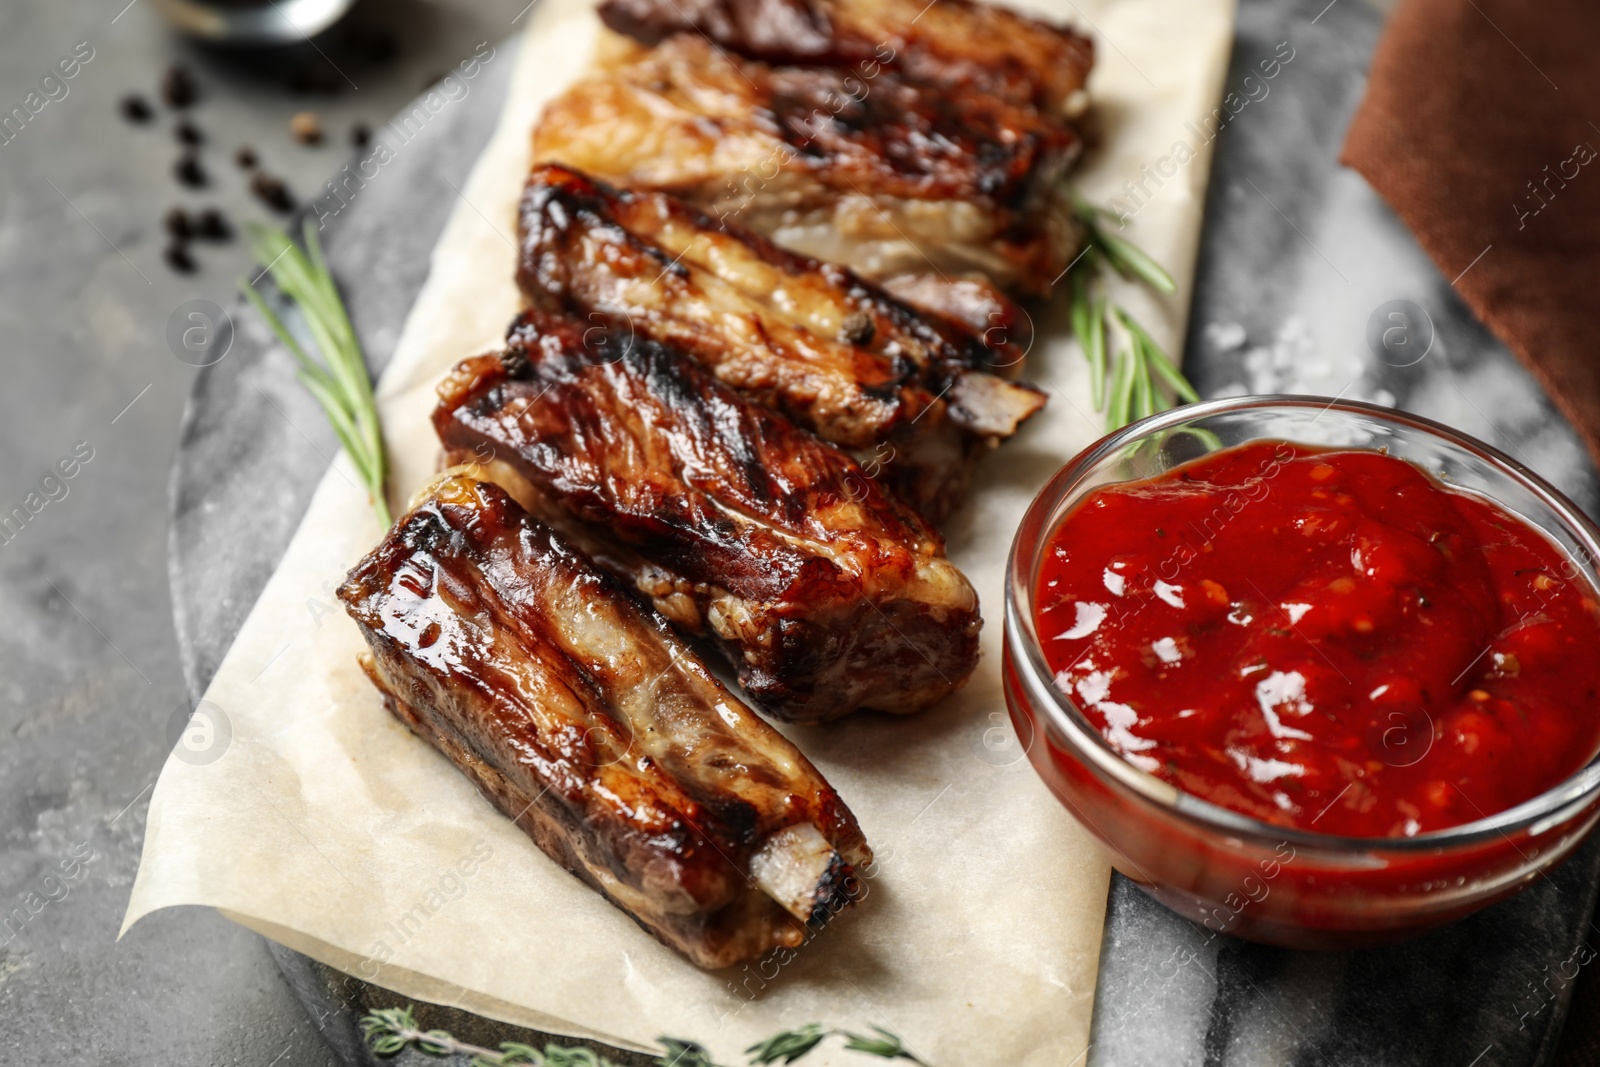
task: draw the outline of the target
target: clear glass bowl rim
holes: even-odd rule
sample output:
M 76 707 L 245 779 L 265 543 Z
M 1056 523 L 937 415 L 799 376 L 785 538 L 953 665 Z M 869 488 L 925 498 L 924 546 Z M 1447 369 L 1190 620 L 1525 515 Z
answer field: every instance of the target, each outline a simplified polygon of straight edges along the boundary
M 1523 487 L 1553 511 L 1589 556 L 1574 558 L 1593 584 L 1600 580 L 1595 561 L 1600 559 L 1600 530 L 1570 500 L 1535 473 L 1501 451 L 1455 429 L 1417 415 L 1362 402 L 1303 395 L 1275 394 L 1232 397 L 1183 406 L 1153 415 L 1108 434 L 1070 460 L 1040 489 L 1025 514 L 1008 556 L 1005 596 L 1005 631 L 1015 669 L 1028 674 L 1029 694 L 1049 694 L 1043 711 L 1074 754 L 1142 799 L 1184 820 L 1230 837 L 1281 842 L 1330 853 L 1427 852 L 1469 845 L 1531 827 L 1571 806 L 1573 814 L 1600 791 L 1600 753 L 1573 775 L 1544 792 L 1506 810 L 1468 823 L 1411 837 L 1360 837 L 1326 834 L 1269 823 L 1205 800 L 1132 765 L 1111 746 L 1056 685 L 1044 659 L 1031 613 L 1031 573 L 1021 574 L 1025 549 L 1033 559 L 1055 526 L 1043 527 L 1046 518 L 1096 464 L 1133 443 L 1211 416 L 1238 411 L 1295 408 L 1346 412 L 1426 434 L 1473 455 Z M 1023 535 L 1038 526 L 1038 545 L 1023 546 Z

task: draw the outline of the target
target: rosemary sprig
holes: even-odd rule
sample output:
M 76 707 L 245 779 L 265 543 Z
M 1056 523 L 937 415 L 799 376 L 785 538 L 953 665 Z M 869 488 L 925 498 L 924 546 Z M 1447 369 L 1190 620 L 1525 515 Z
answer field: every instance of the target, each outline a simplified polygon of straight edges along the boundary
M 1098 293 L 1107 270 L 1167 295 L 1177 290 L 1173 279 L 1154 259 L 1130 242 L 1108 231 L 1101 223 L 1108 213 L 1074 196 L 1074 212 L 1085 233 L 1085 248 L 1069 272 L 1072 327 L 1090 368 L 1091 391 L 1096 411 L 1105 411 L 1107 432 L 1178 404 L 1198 401 L 1198 394 L 1171 359 L 1128 311 Z
M 325 413 L 338 440 L 354 464 L 382 524 L 387 528 L 391 521 L 384 490 L 387 474 L 387 463 L 372 385 L 362 350 L 320 247 L 312 221 L 308 219 L 304 228 L 304 251 L 282 230 L 257 224 L 246 225 L 251 251 L 264 273 L 269 273 L 280 292 L 299 309 L 322 362 L 314 360 L 250 282 L 241 280 L 242 292 L 297 360 L 297 379 L 310 391 Z
M 586 1048 L 547 1044 L 542 1051 L 522 1043 L 504 1042 L 496 1050 L 460 1041 L 444 1030 L 421 1030 L 410 1007 L 378 1010 L 361 1019 L 362 1030 L 375 1055 L 389 1057 L 410 1046 L 430 1055 L 468 1055 L 473 1067 L 511 1067 L 516 1064 L 537 1067 L 617 1067 L 613 1062 Z M 793 1063 L 810 1053 L 831 1035 L 845 1037 L 845 1049 L 885 1059 L 903 1059 L 923 1067 L 927 1065 L 906 1049 L 898 1035 L 874 1025 L 875 1036 L 864 1036 L 811 1023 L 794 1030 L 780 1032 L 746 1050 L 751 1067 Z M 699 1043 L 663 1036 L 657 1040 L 663 1050 L 656 1060 L 658 1067 L 718 1067 Z
M 750 1057 L 750 1063 L 759 1067 L 776 1063 L 790 1064 L 808 1054 L 831 1035 L 845 1037 L 845 1049 L 887 1059 L 903 1059 L 926 1067 L 923 1061 L 906 1049 L 898 1035 L 875 1025 L 871 1026 L 878 1036 L 866 1037 L 841 1029 L 827 1029 L 818 1023 L 811 1023 L 796 1030 L 781 1032 L 744 1050 Z

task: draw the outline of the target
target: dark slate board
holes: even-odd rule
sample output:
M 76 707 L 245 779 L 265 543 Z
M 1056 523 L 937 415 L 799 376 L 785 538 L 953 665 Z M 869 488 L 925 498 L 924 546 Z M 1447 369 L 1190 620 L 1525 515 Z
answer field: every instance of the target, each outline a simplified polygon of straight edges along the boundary
M 1532 463 L 1587 508 L 1597 499 L 1596 478 L 1570 431 L 1510 356 L 1478 325 L 1431 266 L 1418 274 L 1415 244 L 1371 194 L 1336 167 L 1338 145 L 1359 93 L 1380 20 L 1362 3 L 1242 1 L 1229 86 L 1234 88 L 1281 41 L 1292 41 L 1296 56 L 1218 138 L 1188 349 L 1188 366 L 1204 393 L 1224 392 L 1279 376 L 1275 389 L 1395 397 L 1401 406 L 1438 416 L 1438 396 L 1458 394 L 1486 425 L 1464 425 Z M 1580 949 L 1600 881 L 1599 840 L 1550 878 L 1516 899 L 1424 938 L 1391 948 L 1332 954 L 1294 953 L 1219 938 L 1176 974 L 1167 962 L 1177 948 L 1203 943 L 1204 931 L 1168 913 L 1119 876 L 1113 880 L 1089 1061 L 1107 1064 L 1492 1064 L 1533 1065 L 1549 1060 L 1571 994 L 1570 985 L 1545 980 Z M 197 377 L 171 482 L 173 516 L 169 560 L 177 631 L 190 690 L 202 692 L 285 548 L 336 445 L 315 405 L 294 382 L 290 360 L 243 304 L 230 309 L 235 329 L 230 350 Z M 324 243 L 375 372 L 386 364 L 427 270 L 431 250 L 497 117 L 513 64 L 488 69 L 470 104 L 445 111 L 326 226 Z M 1348 226 L 1363 234 L 1361 268 L 1383 272 L 1392 261 L 1398 297 L 1414 300 L 1428 312 L 1441 351 L 1418 368 L 1396 368 L 1363 348 L 1359 321 L 1324 387 L 1294 358 L 1307 333 L 1284 326 L 1315 307 L 1323 265 L 1339 269 L 1314 241 Z M 371 1064 L 355 1025 L 362 1011 L 403 1000 L 274 945 L 273 954 L 313 1020 L 347 1064 Z M 544 1038 L 449 1009 L 429 1007 L 426 1022 L 480 1043 Z M 400 1062 L 442 1062 L 408 1053 Z M 647 1061 L 608 1050 L 625 1064 Z

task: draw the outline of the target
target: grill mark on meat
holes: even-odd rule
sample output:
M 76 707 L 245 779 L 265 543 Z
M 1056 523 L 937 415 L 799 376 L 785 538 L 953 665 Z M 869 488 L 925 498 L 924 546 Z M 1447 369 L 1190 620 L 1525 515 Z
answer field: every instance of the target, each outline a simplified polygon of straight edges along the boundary
M 586 318 L 596 313 L 626 320 L 628 333 L 675 345 L 743 394 L 871 462 L 874 475 L 935 521 L 961 499 L 975 457 L 1011 433 L 1044 402 L 1031 386 L 996 382 L 985 390 L 951 387 L 998 364 L 1012 371 L 1023 357 L 1002 331 L 983 335 L 953 320 L 922 312 L 841 267 L 794 255 L 736 226 L 717 222 L 665 194 L 622 190 L 559 165 L 541 165 L 531 173 L 519 215 L 520 286 L 536 307 Z M 953 395 L 982 396 L 985 410 L 950 403 Z M 675 262 L 680 272 L 670 278 L 655 267 L 662 258 Z
M 730 965 L 803 940 L 805 920 L 817 926 L 860 894 L 853 867 L 871 860 L 852 815 L 804 756 L 716 682 L 660 618 L 642 609 L 608 576 L 529 517 L 498 488 L 455 475 L 440 482 L 353 571 L 338 593 L 370 645 L 363 665 L 395 716 L 444 754 L 551 857 L 612 900 L 648 931 L 706 968 Z M 783 886 L 766 886 L 751 864 L 759 851 L 766 866 L 821 834 L 821 859 L 808 849 L 777 865 L 790 876 Z M 804 891 L 794 900 L 796 870 Z
M 962 684 L 976 663 L 979 620 L 975 595 L 963 576 L 943 557 L 941 539 L 921 518 L 874 486 L 850 457 L 798 429 L 775 412 L 751 405 L 681 353 L 613 324 L 597 349 L 616 359 L 589 360 L 579 337 L 603 328 L 532 309 L 511 344 L 524 350 L 520 362 L 490 356 L 464 362 L 442 388 L 434 422 L 449 453 L 463 460 L 490 454 L 515 475 L 508 489 L 536 513 L 569 524 L 591 554 L 650 596 L 660 611 L 690 630 L 708 635 L 728 654 L 749 694 L 777 717 L 803 722 L 829 719 L 863 706 L 892 711 L 918 711 Z M 507 362 L 523 369 L 507 378 Z
M 826 259 L 845 260 L 875 279 L 932 265 L 948 274 L 980 270 L 1005 287 L 1044 294 L 1075 251 L 1079 236 L 1058 182 L 1081 152 L 1081 138 L 1069 124 L 999 96 L 916 82 L 886 69 L 867 83 L 838 68 L 777 66 L 723 51 L 697 33 L 667 36 L 653 50 L 621 43 L 614 61 L 549 104 L 535 133 L 536 158 L 561 163 L 631 186 L 674 193 L 723 218 L 731 217 L 791 248 Z
M 729 51 L 771 63 L 849 66 L 866 78 L 885 67 L 921 81 L 971 92 L 987 92 L 1062 116 L 1072 111 L 1094 61 L 1093 42 L 1072 30 L 995 5 L 959 0 L 789 0 L 608 0 L 599 7 L 600 17 L 609 28 L 652 46 L 677 33 L 698 32 Z

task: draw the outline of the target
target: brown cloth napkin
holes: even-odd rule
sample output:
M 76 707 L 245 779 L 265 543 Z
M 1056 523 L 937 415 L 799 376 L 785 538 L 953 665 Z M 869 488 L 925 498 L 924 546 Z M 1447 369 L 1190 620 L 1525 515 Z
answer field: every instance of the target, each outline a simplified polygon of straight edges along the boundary
M 1341 161 L 1359 171 L 1390 204 L 1482 321 L 1530 368 L 1600 461 L 1600 4 L 1593 0 L 1403 0 L 1374 55 L 1367 92 L 1346 138 Z

